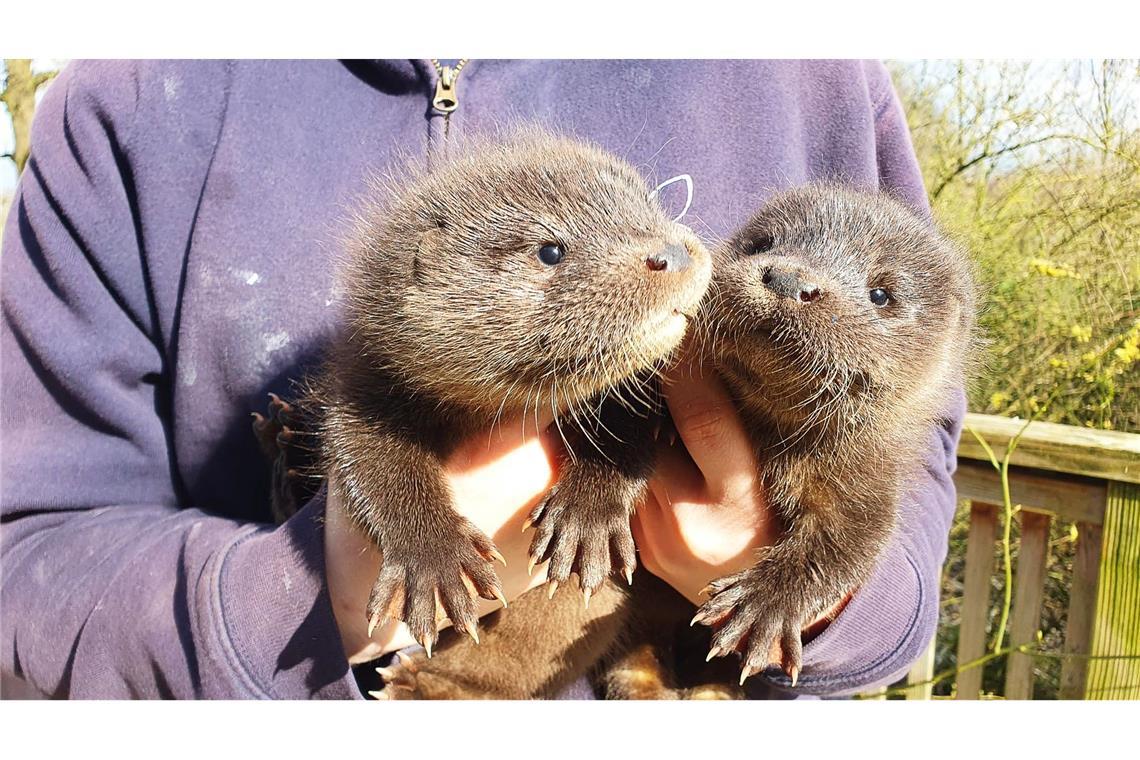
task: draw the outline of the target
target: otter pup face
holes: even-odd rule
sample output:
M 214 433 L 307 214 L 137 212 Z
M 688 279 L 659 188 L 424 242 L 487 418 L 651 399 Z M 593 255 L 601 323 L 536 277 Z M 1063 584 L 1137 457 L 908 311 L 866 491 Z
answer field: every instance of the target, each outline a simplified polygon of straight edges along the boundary
M 690 230 L 671 221 L 648 195 L 650 190 L 633 167 L 603 151 L 574 141 L 530 130 L 500 143 L 473 145 L 429 173 L 417 174 L 396 188 L 397 202 L 366 232 L 365 243 L 353 265 L 353 320 L 370 350 L 400 372 L 414 386 L 474 409 L 508 410 L 539 404 L 565 408 L 654 366 L 678 346 L 707 285 L 711 266 L 710 256 Z
M 809 416 L 823 403 L 851 411 L 852 406 L 886 407 L 924 402 L 930 407 L 960 378 L 961 359 L 968 346 L 974 313 L 974 296 L 969 266 L 964 254 L 901 204 L 884 197 L 822 184 L 778 194 L 718 252 L 711 319 L 731 340 L 725 370 L 738 384 L 754 388 L 762 377 L 765 396 L 789 400 L 786 407 L 800 405 L 798 416 Z M 779 417 L 780 408 L 768 409 Z

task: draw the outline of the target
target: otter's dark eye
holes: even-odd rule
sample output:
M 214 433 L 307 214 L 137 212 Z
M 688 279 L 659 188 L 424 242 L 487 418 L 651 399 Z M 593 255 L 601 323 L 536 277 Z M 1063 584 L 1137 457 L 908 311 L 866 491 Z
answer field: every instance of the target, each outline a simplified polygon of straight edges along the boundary
M 563 260 L 565 253 L 561 246 L 554 244 L 549 244 L 539 248 L 538 257 L 541 262 L 549 266 L 555 266 Z
M 888 290 L 881 288 L 875 288 L 870 291 L 869 296 L 871 302 L 877 306 L 885 306 L 891 301 L 892 297 Z
M 774 241 L 771 235 L 766 233 L 761 233 L 751 239 L 745 247 L 745 251 L 746 255 L 752 255 L 769 252 L 774 245 Z

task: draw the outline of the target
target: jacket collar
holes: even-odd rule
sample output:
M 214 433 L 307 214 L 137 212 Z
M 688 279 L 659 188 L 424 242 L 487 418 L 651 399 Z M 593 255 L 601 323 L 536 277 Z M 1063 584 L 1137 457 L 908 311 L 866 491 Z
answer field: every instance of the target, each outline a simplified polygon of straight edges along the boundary
M 342 61 L 346 68 L 361 80 L 382 91 L 391 94 L 400 94 L 424 88 L 432 81 L 435 75 L 434 68 L 429 59 L 377 59 L 373 60 L 355 59 Z

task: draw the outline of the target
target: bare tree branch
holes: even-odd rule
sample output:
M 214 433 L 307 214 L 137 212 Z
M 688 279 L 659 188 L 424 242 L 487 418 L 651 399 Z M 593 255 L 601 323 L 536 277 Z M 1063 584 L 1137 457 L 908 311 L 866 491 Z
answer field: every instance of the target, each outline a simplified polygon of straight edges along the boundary
M 1059 135 L 1051 135 L 1029 140 L 992 151 L 987 149 L 966 161 L 959 163 L 948 175 L 944 176 L 931 192 L 932 199 L 937 199 L 949 183 L 957 177 L 982 161 L 999 157 L 1034 145 L 1061 138 Z
M 30 59 L 5 59 L 7 71 L 7 83 L 0 99 L 7 107 L 11 118 L 15 137 L 15 147 L 10 156 L 16 164 L 18 172 L 22 172 L 30 153 L 30 137 L 32 117 L 35 106 L 35 97 L 37 89 L 55 77 L 57 72 L 32 73 Z

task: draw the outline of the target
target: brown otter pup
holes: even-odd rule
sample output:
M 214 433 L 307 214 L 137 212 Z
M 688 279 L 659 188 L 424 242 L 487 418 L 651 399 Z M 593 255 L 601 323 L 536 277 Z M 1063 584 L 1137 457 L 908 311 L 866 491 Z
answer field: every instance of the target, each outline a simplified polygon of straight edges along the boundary
M 817 185 L 780 194 L 765 206 L 718 251 L 708 310 L 706 351 L 734 397 L 762 464 L 766 495 L 784 530 L 780 540 L 760 552 L 755 566 L 710 584 L 710 597 L 693 619 L 714 627 L 710 657 L 736 651 L 744 655 L 741 681 L 767 665 L 770 644 L 780 642 L 783 668 L 794 686 L 801 667 L 801 630 L 867 579 L 893 528 L 898 504 L 919 462 L 929 432 L 965 380 L 964 369 L 973 344 L 975 296 L 971 265 L 966 253 L 901 204 L 885 196 L 866 194 L 831 185 Z
M 499 139 L 452 146 L 447 159 L 431 166 L 410 165 L 378 192 L 388 203 L 364 210 L 342 277 L 346 298 L 346 325 L 319 374 L 294 411 L 275 398 L 270 421 L 259 417 L 254 426 L 271 450 L 275 437 L 293 435 L 280 427 L 282 415 L 301 414 L 314 420 L 321 472 L 327 472 L 348 517 L 381 549 L 382 567 L 367 604 L 369 632 L 387 618 L 402 620 L 430 655 L 437 636 L 437 619 L 445 615 L 457 630 L 476 637 L 476 597 L 503 598 L 492 560 L 502 558 L 489 538 L 453 509 L 441 464 L 460 442 L 503 421 L 551 412 L 570 452 L 555 487 L 534 513 L 534 559 L 548 562 L 551 582 L 565 582 L 575 573 L 587 596 L 615 572 L 630 578 L 637 562 L 628 520 L 652 469 L 651 438 L 627 407 L 680 343 L 709 281 L 711 257 L 691 231 L 667 218 L 640 175 L 627 163 L 590 145 L 529 128 Z M 288 486 L 277 488 L 276 513 L 287 514 L 297 503 Z M 276 466 L 279 477 L 292 468 Z
M 975 307 L 971 266 L 965 253 L 894 199 L 823 184 L 778 194 L 716 252 L 713 288 L 702 312 L 703 354 L 725 380 L 752 435 L 770 504 L 782 523 L 782 538 L 761 551 L 750 569 L 710 584 L 710 597 L 692 620 L 712 627 L 710 658 L 736 651 L 744 657 L 739 682 L 767 665 L 771 643 L 779 643 L 781 666 L 794 686 L 800 671 L 802 628 L 867 579 L 893 528 L 897 504 L 921 458 L 926 435 L 964 379 L 964 363 L 971 347 Z M 734 677 L 684 650 L 703 645 L 688 632 L 693 606 L 641 571 L 629 605 L 619 587 L 606 583 L 588 611 L 566 594 L 547 603 L 539 588 L 490 618 L 481 648 L 453 635 L 431 661 L 413 655 L 381 670 L 387 698 L 542 697 L 574 676 L 590 672 L 608 698 L 740 697 Z M 574 646 L 600 627 L 610 649 Z

